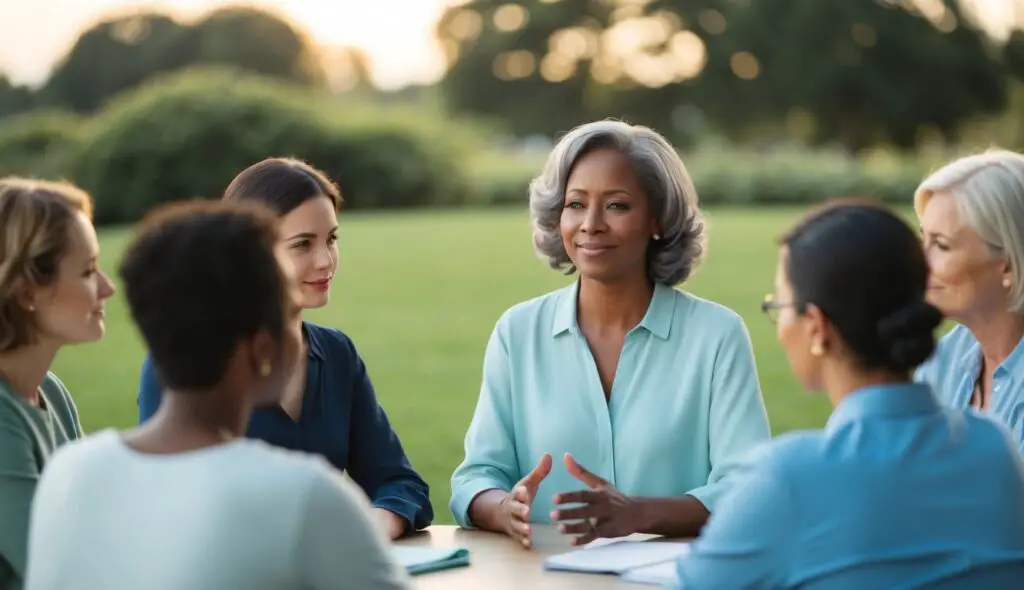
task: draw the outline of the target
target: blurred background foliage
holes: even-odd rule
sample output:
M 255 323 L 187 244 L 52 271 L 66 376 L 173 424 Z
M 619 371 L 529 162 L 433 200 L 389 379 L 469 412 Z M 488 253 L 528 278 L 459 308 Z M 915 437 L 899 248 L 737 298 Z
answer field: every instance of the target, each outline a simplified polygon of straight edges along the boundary
M 269 155 L 291 155 L 313 162 L 339 180 L 350 208 L 458 207 L 525 203 L 527 185 L 558 135 L 583 122 L 610 117 L 653 127 L 670 138 L 683 154 L 705 203 L 770 204 L 811 202 L 832 196 L 859 194 L 905 204 L 922 174 L 952 155 L 997 144 L 1016 150 L 1022 145 L 1024 31 L 999 36 L 979 25 L 969 4 L 952 0 L 853 0 L 846 2 L 772 0 L 472 0 L 448 9 L 435 27 L 450 63 L 439 83 L 386 92 L 373 87 L 366 58 L 357 49 L 319 47 L 302 28 L 275 12 L 241 6 L 221 8 L 188 23 L 160 13 L 141 12 L 101 21 L 83 33 L 41 87 L 22 87 L 0 74 L 0 173 L 67 178 L 95 194 L 99 224 L 131 223 L 155 204 L 181 198 L 218 196 L 236 171 Z

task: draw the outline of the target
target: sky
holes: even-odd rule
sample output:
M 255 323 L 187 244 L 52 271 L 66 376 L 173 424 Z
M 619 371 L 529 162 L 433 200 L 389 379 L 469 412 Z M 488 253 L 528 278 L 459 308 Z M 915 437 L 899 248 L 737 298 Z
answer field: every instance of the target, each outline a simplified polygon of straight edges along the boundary
M 390 89 L 413 83 L 430 83 L 443 75 L 444 61 L 442 50 L 433 37 L 433 27 L 446 5 L 458 3 L 452 0 L 245 0 L 245 4 L 266 6 L 280 10 L 300 24 L 321 44 L 358 46 L 369 56 L 374 81 L 379 87 Z M 186 17 L 196 15 L 218 6 L 242 3 L 235 0 L 0 0 L 0 69 L 18 83 L 35 85 L 43 81 L 52 67 L 70 48 L 80 33 L 104 16 L 137 8 L 161 8 Z
M 409 84 L 434 82 L 443 75 L 445 62 L 441 48 L 433 36 L 434 25 L 447 5 L 460 3 L 459 0 L 245 0 L 245 4 L 266 6 L 284 12 L 305 29 L 321 44 L 360 47 L 369 58 L 374 83 L 382 89 L 395 89 Z M 195 16 L 218 6 L 238 4 L 241 0 L 0 0 L 0 69 L 17 83 L 35 85 L 44 81 L 53 65 L 68 51 L 80 33 L 104 16 L 141 8 L 162 8 L 184 17 Z M 1024 0 L 963 0 L 978 8 L 982 18 L 996 37 L 1004 37 L 1010 25 L 1024 17 L 1024 7 L 1015 15 L 1014 6 L 1024 6 Z M 940 0 L 910 0 L 926 11 L 941 8 Z

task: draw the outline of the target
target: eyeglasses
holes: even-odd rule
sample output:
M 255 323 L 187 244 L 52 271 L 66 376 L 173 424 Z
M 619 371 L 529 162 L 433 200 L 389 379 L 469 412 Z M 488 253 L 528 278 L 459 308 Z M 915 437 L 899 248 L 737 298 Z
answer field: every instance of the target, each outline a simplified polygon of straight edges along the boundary
M 795 304 L 776 301 L 774 294 L 767 294 L 761 304 L 761 311 L 766 314 L 772 324 L 776 324 L 781 309 L 787 307 L 791 307 Z

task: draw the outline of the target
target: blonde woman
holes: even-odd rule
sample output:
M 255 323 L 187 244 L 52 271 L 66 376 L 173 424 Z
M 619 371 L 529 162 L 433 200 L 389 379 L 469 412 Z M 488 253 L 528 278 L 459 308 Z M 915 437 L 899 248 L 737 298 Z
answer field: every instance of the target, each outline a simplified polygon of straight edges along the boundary
M 37 480 L 47 460 L 59 446 L 82 435 L 76 408 L 66 388 L 49 369 L 63 345 L 100 340 L 104 333 L 104 301 L 115 292 L 110 279 L 98 268 L 99 246 L 91 220 L 91 199 L 82 190 L 67 184 L 10 178 L 0 179 L 0 588 L 7 590 L 21 588 L 24 577 L 30 508 Z
M 954 161 L 925 179 L 916 192 L 914 204 L 921 226 L 923 241 L 931 271 L 927 299 L 958 325 L 941 340 L 934 355 L 916 372 L 916 379 L 931 384 L 945 405 L 957 408 L 973 407 L 1000 419 L 1011 430 L 1016 442 L 1024 452 L 1024 155 L 998 149 Z

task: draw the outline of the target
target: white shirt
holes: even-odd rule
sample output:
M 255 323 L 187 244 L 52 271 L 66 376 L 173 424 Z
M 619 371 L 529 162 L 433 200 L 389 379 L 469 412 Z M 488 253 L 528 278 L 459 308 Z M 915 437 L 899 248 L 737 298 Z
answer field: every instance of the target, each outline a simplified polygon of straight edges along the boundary
M 387 541 L 372 521 L 369 503 L 363 493 L 320 458 L 275 448 L 257 440 L 241 439 L 202 450 L 172 455 L 141 454 L 127 446 L 116 430 L 106 430 L 61 448 L 45 469 L 38 486 L 32 510 L 26 590 L 85 590 L 143 588 L 150 590 L 232 590 L 337 589 L 384 590 L 407 588 L 408 579 L 403 569 L 392 561 Z

